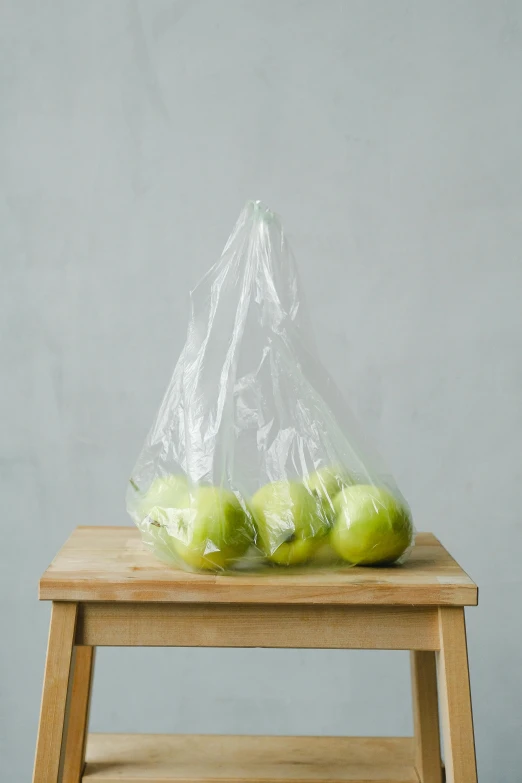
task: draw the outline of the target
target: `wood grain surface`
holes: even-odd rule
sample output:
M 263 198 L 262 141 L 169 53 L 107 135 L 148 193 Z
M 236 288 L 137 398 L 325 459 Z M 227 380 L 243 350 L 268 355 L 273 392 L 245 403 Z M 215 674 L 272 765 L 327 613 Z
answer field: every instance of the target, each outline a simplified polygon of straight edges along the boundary
M 209 783 L 213 781 L 271 783 L 287 781 L 295 783 L 420 783 L 413 766 L 413 747 L 411 738 L 272 737 L 261 736 L 127 735 L 89 735 L 84 783 L 136 783 L 140 781 L 151 783 Z
M 81 603 L 76 635 L 76 644 L 100 646 L 189 646 L 224 647 L 394 649 L 409 650 L 436 650 L 440 647 L 437 609 L 432 607 L 417 607 L 408 609 L 404 607 L 325 606 L 237 604 L 181 604 L 105 603 Z
M 67 698 L 77 615 L 77 603 L 57 603 L 52 608 L 40 716 L 33 776 L 33 783 L 58 783 L 62 746 L 66 716 Z
M 441 647 L 439 658 L 440 697 L 446 773 L 446 783 L 477 783 L 477 774 L 475 753 L 473 720 L 470 687 L 464 610 L 456 607 L 448 607 L 439 609 L 440 621 Z
M 477 587 L 432 534 L 418 534 L 416 545 L 408 561 L 401 566 L 378 568 L 351 567 L 292 569 L 272 567 L 257 573 L 241 573 L 221 575 L 191 573 L 171 567 L 159 561 L 142 543 L 138 529 L 123 527 L 78 527 L 73 533 L 42 577 L 40 583 L 40 598 L 45 600 L 214 603 L 315 604 L 452 605 L 475 605 L 477 601 Z
M 442 769 L 439 722 L 436 659 L 435 652 L 419 651 L 411 651 L 411 662 L 413 710 L 415 736 L 415 766 L 422 783 L 442 783 Z
M 63 777 L 62 783 L 80 783 L 85 759 L 85 750 L 89 718 L 90 700 L 93 676 L 95 649 L 89 646 L 78 646 L 74 648 L 72 681 L 70 685 L 70 695 L 69 716 L 65 746 Z

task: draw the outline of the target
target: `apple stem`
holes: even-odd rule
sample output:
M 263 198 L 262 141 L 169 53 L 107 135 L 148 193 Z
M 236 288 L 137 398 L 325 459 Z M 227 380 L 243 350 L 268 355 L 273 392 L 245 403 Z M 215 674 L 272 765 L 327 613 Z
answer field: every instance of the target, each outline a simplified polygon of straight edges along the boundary
M 133 488 L 136 492 L 139 492 L 140 490 L 138 486 L 131 476 L 131 479 L 130 477 L 129 482 Z

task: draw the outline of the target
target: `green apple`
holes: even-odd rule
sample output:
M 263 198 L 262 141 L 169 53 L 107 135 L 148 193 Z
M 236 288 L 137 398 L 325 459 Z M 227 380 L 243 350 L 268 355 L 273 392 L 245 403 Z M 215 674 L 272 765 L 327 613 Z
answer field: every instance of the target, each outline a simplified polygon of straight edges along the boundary
M 170 565 L 177 564 L 178 560 L 174 551 L 172 544 L 172 538 L 167 531 L 163 524 L 152 517 L 148 517 L 140 526 L 143 541 L 151 548 L 156 556 Z M 159 509 L 155 509 L 152 516 L 160 516 L 160 513 L 156 514 Z
M 313 555 L 312 563 L 322 568 L 325 567 L 339 565 L 343 560 L 333 548 L 330 542 L 330 537 L 326 536 L 322 541 Z
M 321 501 L 324 512 L 329 522 L 333 522 L 334 515 L 333 501 L 343 487 L 355 484 L 356 482 L 354 478 L 346 468 L 339 464 L 334 464 L 320 469 L 306 478 L 304 482 L 311 492 L 315 494 Z
M 131 506 L 140 522 L 150 516 L 159 522 L 164 521 L 168 515 L 167 510 L 177 508 L 186 504 L 188 493 L 188 487 L 186 478 L 178 473 L 155 478 L 146 492 L 142 494 L 137 494 Z
M 293 565 L 307 561 L 311 558 L 326 534 L 328 529 L 319 499 L 300 482 L 279 481 L 265 485 L 255 493 L 250 502 L 258 533 L 258 543 L 265 556 L 272 562 L 282 565 Z
M 189 491 L 185 507 L 170 515 L 165 527 L 173 552 L 190 568 L 200 570 L 220 571 L 229 568 L 243 556 L 253 541 L 253 531 L 251 522 L 234 493 L 218 487 L 202 486 Z
M 335 464 L 323 468 L 308 476 L 305 482 L 310 490 L 322 498 L 329 498 L 333 501 L 335 497 L 343 487 L 356 483 L 350 472 L 340 464 Z
M 370 485 L 356 485 L 343 488 L 334 501 L 336 521 L 330 535 L 330 540 L 333 548 L 344 560 L 357 565 L 375 565 L 395 562 L 411 544 L 413 536 L 413 526 L 410 512 L 406 505 L 398 501 L 388 490 Z

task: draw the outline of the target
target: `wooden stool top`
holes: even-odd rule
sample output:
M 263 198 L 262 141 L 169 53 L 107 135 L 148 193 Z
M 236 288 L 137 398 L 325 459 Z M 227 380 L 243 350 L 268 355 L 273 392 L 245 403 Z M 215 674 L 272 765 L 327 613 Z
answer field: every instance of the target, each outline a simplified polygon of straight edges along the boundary
M 461 606 L 477 604 L 477 586 L 431 533 L 419 533 L 410 559 L 402 566 L 375 568 L 341 566 L 298 570 L 267 568 L 260 573 L 245 572 L 225 575 L 191 573 L 170 567 L 157 560 L 141 541 L 139 531 L 130 527 L 77 527 L 40 580 L 39 597 L 46 600 L 69 601 L 216 603 L 388 605 L 430 605 Z

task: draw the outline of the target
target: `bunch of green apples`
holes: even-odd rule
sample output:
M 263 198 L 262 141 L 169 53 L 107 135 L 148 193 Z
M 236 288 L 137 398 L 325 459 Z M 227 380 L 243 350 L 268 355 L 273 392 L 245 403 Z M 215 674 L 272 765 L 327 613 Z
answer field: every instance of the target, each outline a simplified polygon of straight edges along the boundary
M 388 490 L 377 486 L 357 483 L 356 477 L 339 464 L 323 468 L 300 482 L 278 481 L 262 487 L 250 501 L 258 533 L 258 544 L 268 560 L 281 565 L 295 565 L 312 560 L 326 564 L 340 558 L 354 565 L 378 565 L 396 562 L 412 543 L 413 527 L 409 509 Z
M 268 561 L 280 565 L 299 565 L 312 559 L 323 562 L 327 554 L 328 546 L 327 537 L 335 516 L 334 499 L 342 488 L 354 482 L 353 478 L 346 469 L 338 465 L 333 465 L 320 470 L 300 481 L 281 480 L 267 484 L 256 492 L 250 503 L 258 534 L 258 545 Z
M 413 528 L 409 509 L 386 489 L 371 485 L 357 483 L 355 477 L 342 467 L 335 465 L 322 469 L 300 481 L 283 480 L 269 483 L 259 489 L 245 506 L 232 491 L 212 486 L 190 487 L 184 477 L 173 475 L 156 478 L 146 493 L 137 496 L 134 511 L 145 539 L 162 559 L 180 561 L 191 569 L 213 571 L 228 570 L 241 560 L 254 542 L 268 562 L 285 566 L 303 564 L 313 559 L 317 563 L 328 563 L 338 557 L 354 565 L 375 565 L 395 562 L 412 543 Z

